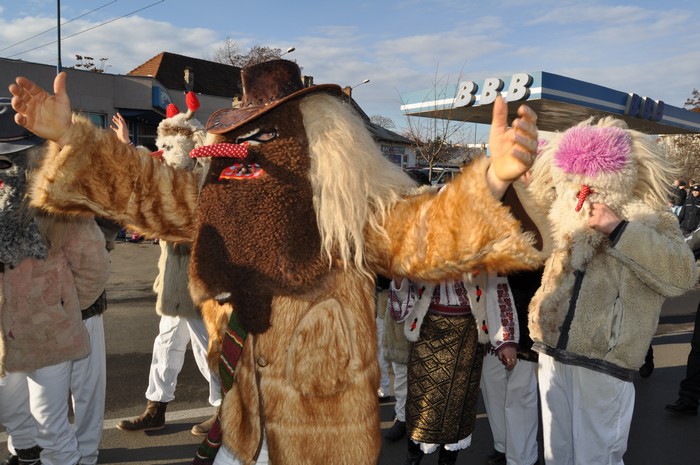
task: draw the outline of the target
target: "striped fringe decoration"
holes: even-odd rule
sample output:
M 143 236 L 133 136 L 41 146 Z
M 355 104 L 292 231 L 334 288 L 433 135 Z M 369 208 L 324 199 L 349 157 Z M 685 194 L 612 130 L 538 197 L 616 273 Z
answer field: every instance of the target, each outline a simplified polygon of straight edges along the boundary
M 232 388 L 236 367 L 239 359 L 242 352 L 244 343 L 247 336 L 247 331 L 241 327 L 238 321 L 236 312 L 233 311 L 230 318 L 227 329 L 222 342 L 222 351 L 219 363 L 219 371 L 223 396 Z M 222 442 L 222 434 L 220 412 L 219 412 L 215 421 L 204 440 L 197 450 L 196 457 L 192 460 L 192 465 L 212 465 Z

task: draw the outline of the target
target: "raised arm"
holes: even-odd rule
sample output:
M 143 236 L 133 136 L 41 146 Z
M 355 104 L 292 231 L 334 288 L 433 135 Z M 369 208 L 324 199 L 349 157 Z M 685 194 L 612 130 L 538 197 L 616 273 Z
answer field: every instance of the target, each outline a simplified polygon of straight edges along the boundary
M 66 74 L 60 73 L 54 81 L 54 95 L 50 95 L 30 80 L 20 77 L 9 88 L 13 95 L 12 104 L 17 113 L 15 121 L 36 134 L 53 142 L 49 145 L 47 154 L 41 166 L 33 177 L 29 192 L 32 206 L 48 211 L 75 214 L 94 214 L 124 224 L 128 224 L 146 234 L 173 242 L 191 242 L 196 232 L 198 187 L 197 178 L 190 172 L 176 170 L 145 154 L 138 153 L 121 141 L 111 131 L 98 128 L 87 119 L 78 115 L 72 115 L 65 85 Z
M 66 92 L 66 72 L 60 72 L 54 80 L 54 95 L 49 95 L 46 91 L 30 80 L 23 77 L 16 78 L 16 82 L 10 85 L 9 89 L 13 96 L 12 105 L 16 112 L 15 119 L 17 123 L 37 135 L 48 140 L 53 141 L 63 146 L 67 143 L 65 139 L 66 133 L 71 125 L 71 110 L 69 98 Z
M 126 122 L 121 114 L 118 111 L 112 118 L 112 124 L 110 124 L 110 129 L 112 129 L 120 141 L 126 144 L 132 144 L 128 132 L 128 127 Z
M 509 128 L 507 122 L 507 106 L 502 97 L 498 96 L 494 103 L 489 140 L 489 148 L 491 156 L 491 165 L 487 172 L 487 184 L 495 197 L 501 198 L 510 184 L 528 171 L 534 162 L 537 151 L 537 115 L 532 109 L 525 105 L 521 105 L 518 110 L 518 115 Z

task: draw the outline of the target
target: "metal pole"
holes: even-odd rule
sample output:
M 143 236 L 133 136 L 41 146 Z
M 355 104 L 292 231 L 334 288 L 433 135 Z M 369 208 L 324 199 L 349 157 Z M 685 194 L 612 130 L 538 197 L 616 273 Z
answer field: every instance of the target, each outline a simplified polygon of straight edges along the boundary
M 60 4 L 60 0 L 57 0 L 57 32 L 58 36 L 57 45 L 57 75 L 62 71 L 61 52 L 61 21 Z

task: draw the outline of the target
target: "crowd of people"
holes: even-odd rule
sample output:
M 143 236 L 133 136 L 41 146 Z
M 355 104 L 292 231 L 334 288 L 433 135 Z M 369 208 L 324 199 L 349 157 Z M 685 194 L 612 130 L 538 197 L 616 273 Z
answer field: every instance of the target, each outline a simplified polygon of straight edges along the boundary
M 381 333 L 381 352 L 359 355 L 388 361 L 393 372 L 396 422 L 386 434 L 389 441 L 406 437 L 406 465 L 418 465 L 426 454 L 437 453 L 439 465 L 455 464 L 460 450 L 470 447 L 479 393 L 483 395 L 494 443 L 488 465 L 539 465 L 538 422 L 542 419 L 544 460 L 547 465 L 622 464 L 630 430 L 635 394 L 632 381 L 648 355 L 664 298 L 683 294 L 697 284 L 697 267 L 688 240 L 700 222 L 700 187 L 693 185 L 683 202 L 681 181 L 670 206 L 667 185 L 675 171 L 654 142 L 615 119 L 590 120 L 538 143 L 534 111 L 522 106 L 511 128 L 506 129 L 504 101 L 496 100 L 491 160 L 479 159 L 463 169 L 479 186 L 470 188 L 490 210 L 490 229 L 465 216 L 455 225 L 449 219 L 458 213 L 434 205 L 465 206 L 460 177 L 437 191 L 419 190 L 392 167 L 379 183 L 393 182 L 397 191 L 377 193 L 372 201 L 400 206 L 402 222 L 413 224 L 426 210 L 431 213 L 414 240 L 440 264 L 415 263 L 417 253 L 405 248 L 403 266 L 391 266 L 401 253 L 385 228 L 367 239 L 383 245 L 362 256 L 363 242 L 344 243 L 337 262 L 354 262 L 358 268 L 345 276 L 346 269 L 323 282 L 331 282 L 328 300 L 313 290 L 313 316 L 304 289 L 330 268 L 326 259 L 271 254 L 271 263 L 291 260 L 280 279 L 284 293 L 273 296 L 271 284 L 255 282 L 249 267 L 236 276 L 248 285 L 235 300 L 237 312 L 227 312 L 235 298 L 222 285 L 235 274 L 216 270 L 221 251 L 190 254 L 187 247 L 162 239 L 157 283 L 160 332 L 155 341 L 145 413 L 117 425 L 125 432 L 163 428 L 166 407 L 172 399 L 185 345 L 190 340 L 199 347 L 198 366 L 211 385 L 210 401 L 218 414 L 191 430 L 206 436 L 193 464 L 290 463 L 307 458 L 312 465 L 346 459 L 370 463 L 380 445 L 369 431 L 377 427 L 376 404 L 367 401 L 367 386 L 386 399 L 391 388 L 378 380 L 375 364 L 354 362 L 342 342 L 351 333 L 359 337 Z M 14 98 L 0 100 L 1 239 L 0 250 L 3 343 L 0 370 L 0 421 L 8 431 L 9 464 L 90 465 L 97 463 L 105 400 L 105 350 L 102 317 L 107 301 L 108 251 L 119 226 L 91 213 L 95 202 L 75 202 L 82 216 L 62 214 L 49 186 L 34 187 L 30 163 L 61 156 L 67 170 L 80 161 L 65 138 L 73 137 L 84 142 L 101 137 L 99 150 L 127 155 L 135 167 L 141 163 L 120 120 L 114 121 L 118 142 L 86 125 L 74 130 L 65 87 L 65 76 L 58 75 L 54 98 L 26 79 L 9 86 Z M 279 105 L 247 106 L 244 116 L 221 116 L 219 136 L 237 128 L 234 139 L 203 152 L 223 174 L 209 178 L 201 198 L 194 194 L 182 201 L 207 204 L 201 219 L 208 243 L 222 238 L 211 226 L 219 214 L 235 239 L 243 237 L 232 227 L 212 185 L 227 179 L 230 159 L 276 140 L 281 129 L 248 130 L 244 123 L 263 114 L 268 125 L 288 123 L 299 141 L 313 135 L 295 125 L 313 122 L 319 111 L 339 104 L 332 88 L 296 89 L 288 78 Z M 695 334 L 678 400 L 666 408 L 673 413 L 698 414 L 698 338 Z M 192 209 L 164 220 L 172 230 L 156 226 L 155 210 L 129 212 L 147 227 L 178 239 L 191 237 Z M 361 311 L 371 304 L 365 294 L 374 269 L 364 268 L 372 258 L 386 271 L 409 270 L 405 275 L 388 276 L 378 293 L 371 331 Z M 327 93 L 313 112 L 281 105 L 319 89 Z M 309 208 L 298 214 L 315 226 L 317 199 L 304 187 L 289 192 L 309 199 Z M 203 354 L 204 345 L 219 347 L 220 378 L 212 374 Z M 199 186 L 187 169 L 166 171 L 168 182 L 189 181 L 193 193 Z M 449 256 L 466 237 L 482 245 L 467 256 Z M 338 244 L 306 236 L 302 240 L 337 255 Z M 259 261 L 236 242 L 225 251 L 244 260 Z M 360 236 L 381 222 L 362 218 L 354 227 Z M 300 219 L 282 216 L 287 233 L 299 233 Z M 281 320 L 300 308 L 304 317 L 286 322 L 301 333 L 290 333 Z M 268 67 L 300 73 L 297 65 L 280 59 Z M 317 410 L 326 402 L 332 415 L 317 415 L 306 406 L 311 397 Z M 310 170 L 302 156 L 290 160 L 291 169 Z M 227 325 L 204 332 L 203 325 L 213 325 L 211 313 Z M 142 208 L 158 205 L 144 188 Z M 342 295 L 352 295 L 355 307 L 342 308 Z M 55 143 L 49 149 L 24 126 Z M 279 144 L 260 154 L 279 157 Z M 281 301 L 290 302 L 287 313 L 274 311 Z M 353 405 L 330 402 L 334 397 L 355 400 Z M 126 194 L 122 214 L 136 202 Z M 451 232 L 446 239 L 429 241 L 444 230 Z M 447 261 L 451 272 L 432 273 Z M 75 417 L 73 428 L 69 422 L 69 397 Z M 193 292 L 183 300 L 178 292 L 187 287 Z M 42 171 L 46 184 L 56 180 Z M 185 121 L 174 136 L 183 136 Z M 150 172 L 160 169 L 149 159 Z M 522 234 L 523 242 L 507 242 Z M 500 262 L 519 262 L 510 268 Z
M 476 375 L 481 376 L 480 391 L 483 398 L 493 439 L 493 451 L 486 459 L 487 465 L 538 465 L 538 417 L 542 418 L 545 462 L 558 464 L 621 463 L 626 449 L 634 402 L 634 388 L 631 381 L 636 366 L 642 378 L 650 376 L 653 369 L 653 350 L 650 344 L 644 355 L 639 344 L 638 331 L 651 336 L 658 320 L 658 303 L 648 307 L 648 314 L 638 322 L 619 322 L 615 326 L 616 345 L 627 345 L 621 354 L 616 367 L 604 361 L 606 351 L 617 349 L 609 343 L 599 348 L 582 339 L 576 343 L 586 342 L 585 357 L 580 360 L 561 343 L 561 336 L 573 337 L 577 334 L 564 326 L 557 334 L 557 344 L 549 345 L 541 328 L 544 318 L 535 320 L 527 315 L 531 300 L 541 302 L 541 290 L 534 294 L 551 271 L 546 269 L 543 281 L 542 271 L 508 277 L 493 277 L 482 285 L 487 305 L 486 317 L 477 326 L 489 335 L 488 341 L 470 342 L 466 346 L 485 343 Z M 383 321 L 383 355 L 397 375 L 395 419 L 384 438 L 395 442 L 406 435 L 408 443 L 406 465 L 419 464 L 424 454 L 439 450 L 438 464 L 454 463 L 457 451 L 469 445 L 467 433 L 425 440 L 425 428 L 450 435 L 449 419 L 454 420 L 454 409 L 436 408 L 432 395 L 440 386 L 429 387 L 436 377 L 423 363 L 421 344 L 428 344 L 437 352 L 443 347 L 435 339 L 450 338 L 449 325 L 442 323 L 440 335 L 421 328 L 419 337 L 409 341 L 405 365 L 396 362 L 396 348 L 408 342 L 403 333 L 389 330 L 396 324 L 403 328 L 406 320 L 415 325 L 412 309 L 425 299 L 426 318 L 457 318 L 467 303 L 466 315 L 479 314 L 478 304 L 468 299 L 461 303 L 454 302 L 446 315 L 440 299 L 452 295 L 472 296 L 474 291 L 453 292 L 440 291 L 404 281 L 400 285 L 392 281 L 385 311 L 379 311 Z M 700 386 L 700 350 L 696 323 L 688 359 L 686 377 L 681 383 L 678 400 L 665 409 L 674 414 L 697 415 Z M 697 193 L 682 198 L 684 182 L 677 180 L 668 198 L 673 213 L 685 233 L 682 220 L 698 215 Z M 630 224 L 600 204 L 600 219 L 589 220 L 589 227 L 603 231 L 615 245 Z M 676 274 L 668 261 L 643 278 L 645 283 L 663 286 Z M 467 367 L 453 368 L 443 353 L 441 361 L 429 359 L 428 366 L 440 365 L 451 381 L 460 370 L 469 379 L 474 370 Z M 692 270 L 688 255 L 693 246 L 687 247 L 677 235 L 673 247 L 665 252 L 685 257 L 685 266 Z M 656 214 L 663 215 L 665 190 L 662 185 L 656 196 Z M 576 296 L 586 304 L 583 311 L 592 312 L 596 302 L 581 295 L 585 287 Z M 612 294 L 633 283 L 623 276 L 622 281 L 610 287 Z M 645 242 L 666 241 L 665 234 L 644 237 Z M 462 379 L 458 385 L 476 394 L 477 388 Z M 418 404 L 422 410 L 405 413 L 406 397 L 409 406 Z M 686 287 L 693 284 L 694 273 L 685 274 Z M 535 329 L 535 351 L 527 322 Z M 593 261 L 586 268 L 602 274 Z M 449 344 L 462 348 L 466 342 L 453 340 Z M 669 228 L 674 228 L 673 215 L 665 219 Z M 692 181 L 690 192 L 700 192 L 700 187 Z M 601 308 L 602 314 L 616 314 L 615 310 Z M 599 285 L 592 289 L 604 294 L 606 287 Z M 636 353 L 633 361 L 623 362 L 632 352 Z M 687 227 L 690 233 L 697 229 L 697 223 Z M 643 305 L 637 303 L 640 315 L 644 315 Z M 599 362 L 590 356 L 599 352 Z M 473 360 L 473 355 L 461 357 L 467 361 Z M 617 201 L 611 191 L 608 200 Z M 612 268 L 602 276 L 612 276 Z M 471 402 L 461 402 L 467 410 Z M 490 300 L 501 304 L 488 306 Z M 540 302 L 535 312 L 544 308 Z M 473 411 L 466 415 L 473 420 Z M 633 253 L 629 243 L 627 253 Z M 442 387 L 441 392 L 453 392 Z

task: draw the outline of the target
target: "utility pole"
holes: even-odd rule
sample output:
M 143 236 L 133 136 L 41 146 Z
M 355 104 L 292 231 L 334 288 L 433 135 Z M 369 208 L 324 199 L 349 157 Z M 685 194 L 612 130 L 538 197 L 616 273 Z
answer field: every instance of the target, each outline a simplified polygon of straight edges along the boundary
M 57 0 L 57 32 L 58 36 L 57 45 L 57 75 L 62 71 L 61 52 L 61 21 L 60 4 L 60 0 Z

